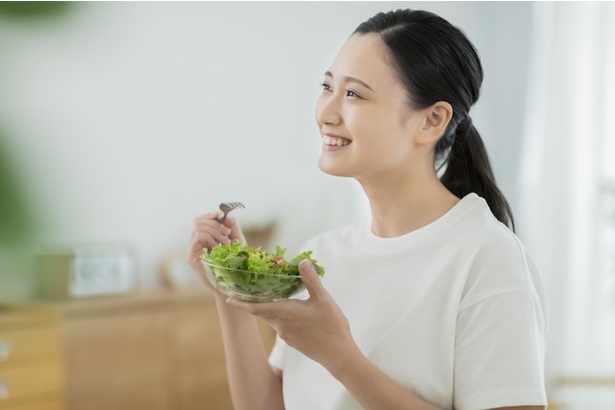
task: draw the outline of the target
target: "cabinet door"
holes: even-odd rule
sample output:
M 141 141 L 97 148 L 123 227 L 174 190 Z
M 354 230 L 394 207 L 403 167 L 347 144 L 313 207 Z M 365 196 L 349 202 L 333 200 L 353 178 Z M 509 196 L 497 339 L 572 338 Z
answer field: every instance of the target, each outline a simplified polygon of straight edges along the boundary
M 69 410 L 125 410 L 145 409 L 152 410 L 173 408 L 170 385 L 174 381 L 169 379 L 169 314 L 161 310 L 138 313 L 106 314 L 68 318 L 67 325 L 66 355 L 67 359 L 67 398 Z
M 227 380 L 224 353 L 218 317 L 215 308 L 196 307 L 190 308 L 179 309 L 174 334 L 177 358 L 178 397 L 180 405 L 177 410 L 233 410 Z

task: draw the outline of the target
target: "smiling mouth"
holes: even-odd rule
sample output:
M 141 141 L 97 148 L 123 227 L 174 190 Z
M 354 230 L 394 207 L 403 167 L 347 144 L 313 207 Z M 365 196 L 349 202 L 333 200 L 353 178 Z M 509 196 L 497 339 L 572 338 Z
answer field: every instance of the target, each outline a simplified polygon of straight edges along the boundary
M 341 147 L 342 146 L 346 146 L 350 144 L 351 144 L 351 140 L 346 138 L 340 137 L 325 136 L 324 138 L 323 136 L 323 142 L 325 145 Z

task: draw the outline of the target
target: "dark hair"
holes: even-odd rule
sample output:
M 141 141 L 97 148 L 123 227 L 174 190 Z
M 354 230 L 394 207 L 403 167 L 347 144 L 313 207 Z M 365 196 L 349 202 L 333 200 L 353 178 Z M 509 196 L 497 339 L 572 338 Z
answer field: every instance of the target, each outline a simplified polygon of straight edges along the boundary
M 497 186 L 484 144 L 469 115 L 470 108 L 478 100 L 483 77 L 483 71 L 477 51 L 463 32 L 443 18 L 428 11 L 404 9 L 378 14 L 358 26 L 354 33 L 363 34 L 378 33 L 389 50 L 390 63 L 408 92 L 410 106 L 414 109 L 426 108 L 440 101 L 447 101 L 453 108 L 453 115 L 444 134 L 437 143 L 435 149 L 435 161 L 446 168 L 440 179 L 446 188 L 460 198 L 472 192 L 484 198 L 496 218 L 514 230 L 514 222 L 510 206 Z

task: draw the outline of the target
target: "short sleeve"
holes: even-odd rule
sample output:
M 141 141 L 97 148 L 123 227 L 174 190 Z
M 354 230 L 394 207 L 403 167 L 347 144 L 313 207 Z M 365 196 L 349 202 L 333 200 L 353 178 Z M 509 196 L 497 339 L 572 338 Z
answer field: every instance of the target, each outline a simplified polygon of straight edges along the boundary
M 459 313 L 456 332 L 455 355 L 455 376 L 454 396 L 455 408 L 459 410 L 468 410 L 514 406 L 547 404 L 544 381 L 544 366 L 546 335 L 546 323 L 540 300 L 533 292 L 518 290 L 492 296 L 467 307 Z
M 273 367 L 279 369 L 283 369 L 284 355 L 284 348 L 286 345 L 286 343 L 276 335 L 276 339 L 268 360 L 269 364 Z

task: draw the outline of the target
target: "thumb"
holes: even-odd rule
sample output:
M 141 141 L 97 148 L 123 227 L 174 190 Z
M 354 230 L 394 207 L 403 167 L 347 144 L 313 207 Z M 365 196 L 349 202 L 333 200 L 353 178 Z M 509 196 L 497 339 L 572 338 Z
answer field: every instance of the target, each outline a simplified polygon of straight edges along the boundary
M 301 278 L 303 282 L 311 297 L 318 297 L 324 292 L 324 288 L 316 271 L 311 261 L 307 259 L 305 259 L 300 262 L 298 266 Z

